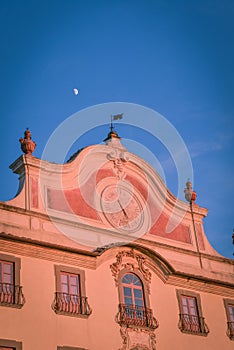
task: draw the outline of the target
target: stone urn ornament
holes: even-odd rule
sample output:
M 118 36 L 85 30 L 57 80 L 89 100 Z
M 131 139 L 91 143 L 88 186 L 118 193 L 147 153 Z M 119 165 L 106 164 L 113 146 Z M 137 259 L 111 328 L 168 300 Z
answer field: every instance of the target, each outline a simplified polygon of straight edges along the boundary
M 188 180 L 186 183 L 186 188 L 184 189 L 185 197 L 186 200 L 191 203 L 195 202 L 197 195 L 195 191 L 193 190 L 191 181 Z
M 19 141 L 21 144 L 21 150 L 27 155 L 31 155 L 33 153 L 36 146 L 36 144 L 35 142 L 31 140 L 31 133 L 29 129 L 27 128 L 24 133 L 24 138 L 20 138 Z

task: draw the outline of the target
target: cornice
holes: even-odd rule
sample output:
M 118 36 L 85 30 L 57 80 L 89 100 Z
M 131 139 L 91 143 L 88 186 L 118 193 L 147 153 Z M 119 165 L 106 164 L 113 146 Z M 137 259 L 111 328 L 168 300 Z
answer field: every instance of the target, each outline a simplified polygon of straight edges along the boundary
M 199 253 L 193 250 L 188 249 L 167 244 L 168 243 L 163 243 L 149 240 L 144 238 L 141 238 L 136 241 L 145 246 L 149 246 L 157 248 L 157 247 L 173 251 L 184 254 L 189 255 L 196 257 L 199 257 L 199 255 L 203 258 L 215 261 L 229 264 L 234 266 L 234 259 L 230 259 L 222 256 L 218 256 L 205 253 L 201 252 Z
M 189 275 L 181 272 L 175 272 L 175 273 L 169 276 L 165 283 L 171 285 L 176 286 L 182 288 L 187 288 L 195 290 L 212 294 L 220 295 L 224 297 L 227 297 L 234 298 L 234 284 L 213 279 L 210 279 L 206 277 Z
M 55 222 L 60 222 L 66 224 L 78 226 L 85 229 L 98 231 L 99 233 L 104 229 L 91 226 L 81 223 L 76 223 L 72 220 L 61 218 L 54 216 L 36 212 L 36 211 L 29 210 L 14 206 L 7 204 L 3 202 L 0 202 L 0 209 L 7 210 L 13 212 L 30 216 L 34 217 L 48 221 L 51 221 L 51 217 Z M 199 257 L 199 255 L 196 251 L 189 249 L 184 248 L 165 243 L 158 242 L 144 238 L 140 238 L 136 240 L 139 243 L 147 246 L 151 246 L 157 248 L 157 247 L 173 251 L 180 253 L 189 255 Z M 222 256 L 208 254 L 206 253 L 200 252 L 200 256 L 203 258 L 232 265 L 234 265 L 234 259 L 230 259 Z M 114 234 L 111 230 L 109 233 Z M 103 230 L 106 232 L 108 230 Z
M 74 248 L 70 248 L 59 245 L 48 243 L 22 237 L 19 237 L 1 232 L 0 235 L 0 249 L 5 252 L 23 256 L 28 256 L 55 262 L 57 263 L 70 264 L 74 266 L 81 267 L 89 269 L 96 270 L 98 265 L 97 260 L 99 256 L 103 255 L 108 251 L 112 249 L 117 250 L 121 250 L 133 249 L 138 251 L 146 256 L 146 266 L 155 271 L 157 270 L 157 275 L 161 278 L 164 283 L 178 287 L 184 287 L 200 291 L 224 296 L 234 298 L 234 284 L 206 277 L 176 271 L 171 264 L 151 249 L 140 245 L 130 244 L 123 246 L 112 246 L 108 249 L 97 252 L 92 252 Z
M 94 269 L 96 268 L 96 258 L 98 254 L 94 252 L 79 249 L 75 248 L 71 248 L 55 244 L 35 240 L 28 238 L 16 236 L 2 232 L 0 234 L 0 249 L 3 251 L 20 255 L 33 257 L 41 259 L 45 259 L 50 261 L 61 262 L 87 268 Z

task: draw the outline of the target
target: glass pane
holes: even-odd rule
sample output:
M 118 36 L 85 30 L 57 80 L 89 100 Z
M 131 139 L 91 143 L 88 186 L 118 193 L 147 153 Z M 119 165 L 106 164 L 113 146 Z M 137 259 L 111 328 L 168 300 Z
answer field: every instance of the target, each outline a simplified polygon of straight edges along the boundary
M 4 263 L 3 268 L 4 273 L 7 274 L 12 274 L 12 264 L 6 263 Z
M 60 275 L 61 281 L 61 291 L 64 293 L 68 293 L 68 277 L 65 273 L 61 273 Z
M 132 298 L 130 297 L 124 297 L 124 303 L 128 305 L 133 305 Z
M 125 287 L 124 288 L 124 296 L 130 296 L 131 298 L 132 293 L 131 292 L 131 288 Z
M 188 299 L 188 303 L 190 308 L 194 308 L 196 303 L 195 302 L 195 298 L 186 298 Z
M 188 314 L 189 313 L 187 303 L 187 298 L 184 296 L 181 297 L 182 306 L 182 310 L 184 314 Z
M 127 284 L 131 284 L 133 279 L 133 275 L 131 274 L 127 274 L 122 278 L 122 282 Z
M 135 298 L 142 298 L 143 294 L 142 296 L 142 290 L 140 289 L 134 289 L 134 294 Z
M 135 305 L 138 306 L 142 306 L 143 308 L 143 300 L 141 299 L 135 299 Z
M 232 322 L 234 322 L 234 305 L 228 305 L 228 309 L 231 323 Z
M 3 277 L 3 282 L 5 283 L 12 284 L 12 275 L 4 274 Z
M 7 262 L 1 262 L 0 265 L 0 282 L 4 283 L 13 284 L 13 263 Z
M 197 309 L 194 307 L 190 308 L 189 311 L 190 315 L 195 316 L 197 316 Z
M 61 283 L 66 284 L 68 284 L 68 276 L 66 275 L 67 274 L 61 273 L 60 277 L 61 275 Z
M 133 281 L 134 285 L 136 285 L 141 286 L 141 282 L 139 278 L 138 277 L 134 275 Z
M 78 276 L 72 275 L 70 277 L 70 284 L 73 285 L 78 285 Z
M 197 311 L 196 302 L 195 298 L 189 298 L 188 303 L 189 301 L 189 311 L 190 315 L 197 316 Z
M 66 284 L 61 284 L 61 289 L 63 293 L 68 293 L 68 285 Z
M 78 295 L 78 287 L 76 286 L 71 286 L 70 289 L 70 294 Z

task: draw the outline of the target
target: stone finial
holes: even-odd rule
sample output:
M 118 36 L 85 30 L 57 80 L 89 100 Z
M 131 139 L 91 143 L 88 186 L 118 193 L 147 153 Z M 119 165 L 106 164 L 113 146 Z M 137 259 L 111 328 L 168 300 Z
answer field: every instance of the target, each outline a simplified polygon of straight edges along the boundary
M 104 142 L 106 142 L 112 139 L 113 138 L 121 140 L 119 139 L 121 139 L 116 131 L 111 130 L 108 134 L 106 139 L 104 139 Z
M 30 155 L 33 153 L 36 146 L 36 144 L 35 142 L 31 140 L 31 133 L 29 129 L 27 128 L 24 133 L 24 139 L 22 138 L 19 139 L 19 141 L 21 144 L 21 149 L 25 154 Z
M 185 199 L 189 202 L 190 202 L 190 203 L 195 201 L 197 196 L 195 191 L 193 191 L 192 184 L 189 180 L 186 183 L 186 188 L 184 190 L 185 195 Z

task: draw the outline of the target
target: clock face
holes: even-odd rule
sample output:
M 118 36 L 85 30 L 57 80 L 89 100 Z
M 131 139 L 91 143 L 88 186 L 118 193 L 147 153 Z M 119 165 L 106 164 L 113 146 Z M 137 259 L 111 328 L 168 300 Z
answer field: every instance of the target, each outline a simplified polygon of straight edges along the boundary
M 108 222 L 113 226 L 119 230 L 124 231 L 134 232 L 138 231 L 141 227 L 143 223 L 143 217 L 144 215 L 142 206 L 138 196 L 130 189 L 121 185 L 113 184 L 104 188 L 101 194 L 101 208 L 104 215 Z

